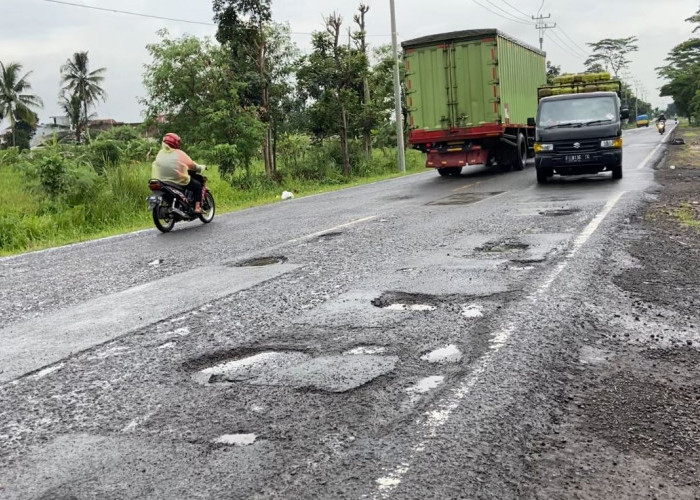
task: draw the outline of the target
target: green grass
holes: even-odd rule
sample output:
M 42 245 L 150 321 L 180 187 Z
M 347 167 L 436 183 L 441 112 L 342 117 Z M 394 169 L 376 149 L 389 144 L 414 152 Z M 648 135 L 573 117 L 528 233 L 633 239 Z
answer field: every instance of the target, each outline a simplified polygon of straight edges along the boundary
M 71 165 L 67 176 L 69 186 L 64 193 L 52 198 L 43 191 L 33 163 L 24 161 L 13 165 L 0 164 L 0 237 L 0 255 L 4 256 L 94 239 L 151 227 L 152 223 L 145 201 L 149 193 L 147 182 L 150 176 L 150 163 L 124 164 L 109 168 L 100 176 L 94 173 L 90 167 L 81 164 Z M 217 166 L 210 166 L 205 173 L 217 203 L 217 213 L 224 213 L 281 201 L 281 192 L 290 190 L 298 197 L 327 192 L 424 171 L 424 156 L 416 151 L 407 151 L 407 171 L 404 175 L 395 171 L 395 150 L 377 150 L 362 174 L 346 179 L 330 168 L 330 176 L 319 179 L 306 179 L 297 177 L 281 168 L 282 179 L 278 184 L 266 178 L 261 164 L 254 165 L 249 174 L 241 170 L 228 182 L 220 177 Z

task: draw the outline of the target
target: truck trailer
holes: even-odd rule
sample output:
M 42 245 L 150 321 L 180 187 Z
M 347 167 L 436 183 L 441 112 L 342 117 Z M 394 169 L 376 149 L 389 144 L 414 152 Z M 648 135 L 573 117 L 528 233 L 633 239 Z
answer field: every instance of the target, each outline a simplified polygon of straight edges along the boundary
M 534 117 L 537 107 L 537 89 L 546 83 L 545 53 L 515 39 L 496 29 L 476 29 L 427 36 L 403 42 L 406 103 L 408 115 L 409 145 L 427 154 L 426 167 L 436 169 L 441 176 L 459 175 L 464 166 L 479 164 L 522 170 L 528 156 L 532 156 L 535 139 L 535 127 L 528 125 L 527 118 Z

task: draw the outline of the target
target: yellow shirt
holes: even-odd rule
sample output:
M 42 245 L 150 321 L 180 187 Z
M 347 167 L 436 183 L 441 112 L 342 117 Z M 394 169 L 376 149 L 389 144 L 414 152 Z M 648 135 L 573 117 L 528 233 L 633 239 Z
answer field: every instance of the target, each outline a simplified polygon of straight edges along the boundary
M 197 166 L 189 156 L 184 151 L 177 149 L 172 149 L 164 143 L 152 165 L 152 172 L 151 177 L 162 181 L 169 182 L 184 186 L 190 184 L 190 176 L 187 170 L 198 170 Z

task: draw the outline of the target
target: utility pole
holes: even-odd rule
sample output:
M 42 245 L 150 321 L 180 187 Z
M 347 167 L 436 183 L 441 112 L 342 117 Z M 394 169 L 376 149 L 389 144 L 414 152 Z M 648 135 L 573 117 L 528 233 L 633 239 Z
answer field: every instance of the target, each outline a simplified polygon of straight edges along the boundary
M 543 50 L 543 44 L 544 34 L 547 29 L 551 29 L 556 27 L 556 23 L 552 24 L 545 23 L 545 20 L 551 18 L 551 14 L 546 16 L 540 15 L 536 17 L 535 16 L 531 16 L 533 20 L 537 22 L 535 27 L 539 32 L 539 40 L 540 50 Z
M 394 81 L 395 103 L 395 115 L 397 134 L 397 143 L 399 167 L 399 172 L 405 172 L 405 158 L 403 122 L 401 95 L 401 89 L 399 71 L 398 49 L 396 23 L 395 6 L 395 0 L 390 0 L 391 18 L 392 46 L 394 62 Z

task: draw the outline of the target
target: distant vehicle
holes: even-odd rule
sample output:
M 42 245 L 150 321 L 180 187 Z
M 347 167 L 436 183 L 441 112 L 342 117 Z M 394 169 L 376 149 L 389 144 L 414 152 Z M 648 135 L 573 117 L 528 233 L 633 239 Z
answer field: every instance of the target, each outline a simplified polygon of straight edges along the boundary
M 536 125 L 535 162 L 538 184 L 546 183 L 549 177 L 555 174 L 564 175 L 594 174 L 604 171 L 611 171 L 613 179 L 622 179 L 622 120 L 629 117 L 628 111 L 620 107 L 621 82 L 611 79 L 608 73 L 564 75 L 555 79 L 555 85 L 542 87 L 537 91 L 540 98 L 536 119 L 531 118 L 529 122 Z
M 534 115 L 537 105 L 537 88 L 546 82 L 545 53 L 527 45 L 495 29 L 478 29 L 432 35 L 403 42 L 405 69 L 406 96 L 410 134 L 409 142 L 412 147 L 427 154 L 426 167 L 436 169 L 441 176 L 459 175 L 464 166 L 475 164 L 498 165 L 522 171 L 534 144 L 535 134 L 534 126 L 527 126 L 527 117 Z
M 648 127 L 649 125 L 649 119 L 648 115 L 644 114 L 643 114 L 636 116 L 636 124 L 637 128 L 639 128 L 643 126 Z
M 203 186 L 202 197 L 202 205 L 203 213 L 194 213 L 194 197 L 190 191 L 179 185 L 154 179 L 149 180 L 149 187 L 151 194 L 147 200 L 149 209 L 152 213 L 153 221 L 158 230 L 164 233 L 170 232 L 177 221 L 191 221 L 198 219 L 206 224 L 213 220 L 215 213 L 215 203 L 213 195 L 207 188 L 206 178 L 191 170 L 189 175 L 198 177 Z
M 665 132 L 665 120 L 659 120 L 657 123 L 657 129 L 660 134 L 664 134 Z

